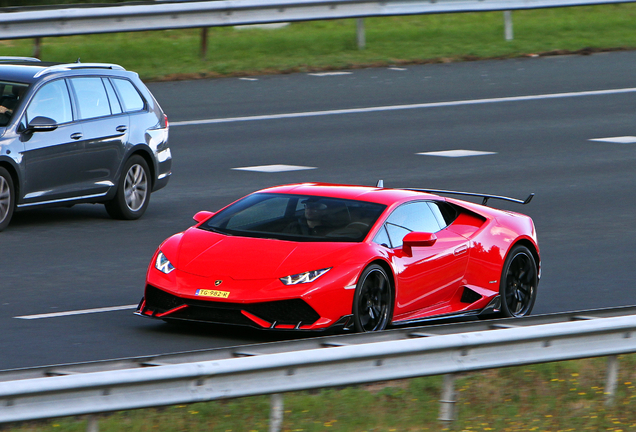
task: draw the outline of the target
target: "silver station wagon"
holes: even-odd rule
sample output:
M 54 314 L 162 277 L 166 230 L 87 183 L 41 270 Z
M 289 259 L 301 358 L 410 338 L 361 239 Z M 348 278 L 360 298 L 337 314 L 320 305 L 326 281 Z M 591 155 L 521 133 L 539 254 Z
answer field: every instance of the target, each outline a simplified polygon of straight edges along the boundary
M 78 203 L 103 203 L 110 217 L 121 219 L 139 219 L 148 206 L 151 193 L 166 186 L 171 174 L 172 157 L 168 143 L 168 119 L 150 92 L 135 73 L 113 64 L 72 63 L 68 64 L 46 63 L 30 58 L 0 57 L 0 231 L 7 227 L 15 211 L 41 206 L 71 206 Z

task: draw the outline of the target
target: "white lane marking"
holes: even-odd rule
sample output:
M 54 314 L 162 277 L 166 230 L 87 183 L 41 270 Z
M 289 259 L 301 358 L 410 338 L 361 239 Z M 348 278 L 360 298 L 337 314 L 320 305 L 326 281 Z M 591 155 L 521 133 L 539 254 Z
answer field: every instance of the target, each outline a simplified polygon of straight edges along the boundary
M 138 305 L 134 304 L 135 305 L 129 305 L 110 307 L 91 309 L 78 310 L 62 312 L 49 313 L 33 315 L 17 316 L 13 318 L 24 319 L 28 320 L 58 317 L 87 314 L 96 313 L 115 311 L 123 310 L 136 309 Z
M 634 136 L 622 136 L 618 137 L 613 137 L 603 138 L 589 139 L 589 141 L 603 142 L 616 143 L 625 144 L 629 144 L 636 143 L 636 137 Z
M 267 165 L 246 167 L 231 168 L 234 170 L 250 171 L 261 172 L 283 172 L 290 171 L 307 170 L 316 169 L 316 167 L 297 166 L 293 165 L 276 164 L 274 165 Z
M 240 79 L 239 77 L 239 80 L 252 81 L 258 81 L 258 79 L 256 78 L 241 77 Z
M 248 121 L 270 120 L 321 116 L 376 112 L 400 110 L 432 108 L 507 102 L 529 101 L 538 100 L 575 97 L 609 95 L 636 92 L 636 88 L 619 89 L 549 94 L 485 99 L 465 100 L 416 104 L 384 106 L 361 108 L 306 112 L 238 117 L 182 121 L 171 121 L 169 126 L 185 126 Z
M 472 156 L 489 155 L 496 154 L 496 152 L 479 151 L 458 149 L 458 150 L 437 151 L 431 152 L 427 152 L 417 153 L 415 154 L 422 155 L 432 156 L 449 157 L 463 157 Z
M 330 72 L 314 73 L 310 73 L 307 75 L 321 77 L 328 76 L 332 76 L 349 75 L 353 73 L 351 72 L 340 71 L 336 72 Z
M 407 69 L 408 68 L 392 67 L 387 68 L 390 70 L 397 71 L 406 71 Z

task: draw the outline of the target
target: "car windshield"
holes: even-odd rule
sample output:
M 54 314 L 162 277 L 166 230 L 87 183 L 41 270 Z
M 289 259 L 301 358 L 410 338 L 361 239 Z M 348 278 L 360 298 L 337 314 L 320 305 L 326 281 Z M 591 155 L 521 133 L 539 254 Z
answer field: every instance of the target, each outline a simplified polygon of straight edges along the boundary
M 0 81 L 0 127 L 6 126 L 10 121 L 13 115 L 14 111 L 18 105 L 22 96 L 28 87 L 28 84 L 4 81 Z
M 299 195 L 264 193 L 255 193 L 244 198 L 216 214 L 198 228 L 230 235 L 297 241 L 362 242 L 386 206 L 381 204 L 335 198 L 304 195 Z

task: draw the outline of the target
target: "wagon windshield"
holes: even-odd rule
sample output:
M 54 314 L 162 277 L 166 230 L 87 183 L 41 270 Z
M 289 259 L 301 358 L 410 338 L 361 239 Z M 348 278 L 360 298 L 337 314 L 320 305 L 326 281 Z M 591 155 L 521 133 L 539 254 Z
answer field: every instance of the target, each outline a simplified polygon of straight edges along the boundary
M 375 203 L 318 196 L 262 193 L 257 193 L 248 196 L 216 214 L 199 228 L 229 235 L 299 241 L 356 242 L 362 242 L 371 228 L 385 209 L 385 205 Z

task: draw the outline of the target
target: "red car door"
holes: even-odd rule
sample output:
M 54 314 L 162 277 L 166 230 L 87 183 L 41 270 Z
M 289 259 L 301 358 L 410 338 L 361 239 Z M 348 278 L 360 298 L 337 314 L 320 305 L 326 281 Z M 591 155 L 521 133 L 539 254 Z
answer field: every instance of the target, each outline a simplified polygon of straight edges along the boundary
M 429 204 L 425 200 L 401 205 L 390 215 L 385 224 L 385 228 L 393 250 L 392 258 L 396 279 L 396 301 L 394 311 L 394 320 L 416 319 L 431 314 L 447 313 L 440 310 L 462 284 L 469 257 L 468 241 L 463 237 L 447 229 L 441 229 L 439 219 L 435 217 Z M 402 241 L 409 232 L 424 233 L 434 233 L 434 243 L 427 245 L 404 246 Z

